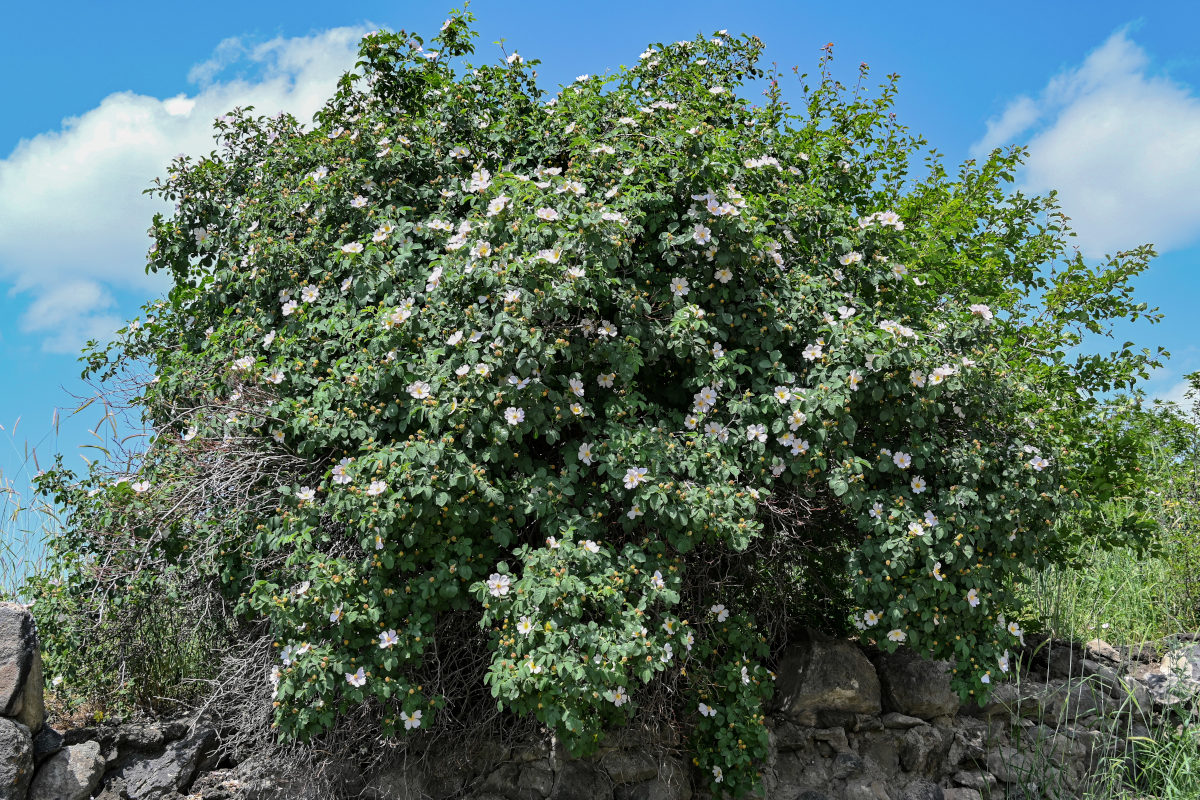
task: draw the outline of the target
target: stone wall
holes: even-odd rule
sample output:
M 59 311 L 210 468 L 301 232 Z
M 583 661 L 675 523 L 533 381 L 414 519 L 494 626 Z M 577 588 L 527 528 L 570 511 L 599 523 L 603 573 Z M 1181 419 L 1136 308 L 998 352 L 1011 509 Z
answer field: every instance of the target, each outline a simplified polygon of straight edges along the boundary
M 949 688 L 949 666 L 903 654 L 872 653 L 846 641 L 811 635 L 791 647 L 781 660 L 774 708 L 769 718 L 771 753 L 763 768 L 765 796 L 785 800 L 980 800 L 984 798 L 1063 798 L 1077 796 L 1102 757 L 1124 755 L 1127 740 L 1194 711 L 1200 688 L 1200 636 L 1169 642 L 1165 658 L 1152 648 L 1119 649 L 1098 641 L 1079 646 L 1047 641 L 1034 642 L 1019 659 L 1022 681 L 999 685 L 987 706 L 962 706 Z M 505 744 L 491 740 L 466 745 L 416 737 L 397 763 L 365 773 L 356 763 L 328 761 L 322 783 L 275 760 L 261 758 L 236 765 L 220 754 L 221 726 L 195 718 L 58 730 L 45 723 L 41 662 L 33 620 L 21 605 L 0 604 L 0 800 L 326 800 L 331 782 L 343 795 L 383 800 L 688 800 L 709 796 L 675 741 L 628 730 L 614 736 L 593 758 L 567 759 L 548 738 Z

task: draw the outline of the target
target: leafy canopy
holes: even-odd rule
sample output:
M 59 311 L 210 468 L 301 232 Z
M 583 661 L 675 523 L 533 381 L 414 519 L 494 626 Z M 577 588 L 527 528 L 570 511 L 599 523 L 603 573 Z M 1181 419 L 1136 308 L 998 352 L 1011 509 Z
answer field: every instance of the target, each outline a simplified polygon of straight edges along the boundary
M 227 597 L 240 619 L 265 621 L 276 647 L 270 683 L 278 728 L 311 737 L 362 705 L 374 711 L 385 734 L 435 726 L 470 689 L 444 666 L 460 658 L 503 708 L 537 717 L 579 753 L 644 707 L 690 730 L 695 762 L 712 782 L 738 793 L 752 787 L 767 744 L 763 705 L 771 693 L 770 663 L 791 630 L 816 618 L 888 650 L 904 646 L 952 661 L 963 698 L 985 696 L 1021 635 L 1012 581 L 1065 552 L 1073 531 L 1111 541 L 1140 532 L 1137 515 L 1105 528 L 1095 505 L 1133 485 L 1136 463 L 1097 409 L 1095 394 L 1132 384 L 1155 360 L 1127 345 L 1106 358 L 1066 355 L 1112 320 L 1146 315 L 1128 287 L 1152 253 L 1146 247 L 1092 267 L 1068 251 L 1068 232 L 1052 198 L 1030 198 L 1009 187 L 1020 152 L 1000 153 L 951 177 L 932 154 L 919 181 L 909 176 L 922 144 L 890 115 L 895 77 L 874 97 L 844 90 L 830 75 L 828 53 L 797 110 L 783 102 L 779 74 L 758 69 L 759 40 L 722 35 L 648 48 L 635 67 L 578 80 L 549 99 L 520 55 L 471 68 L 470 15 L 455 13 L 433 41 L 380 31 L 363 39 L 359 63 L 311 126 L 237 110 L 215 124 L 220 150 L 198 161 L 181 157 L 154 191 L 177 204 L 173 215 L 155 218 L 149 269 L 169 273 L 174 285 L 116 344 L 89 354 L 89 373 L 109 378 L 148 362 L 155 375 L 134 398 L 156 435 L 133 475 L 51 473 L 45 481 L 72 517 L 56 548 L 74 558 L 69 595 L 120 585 L 152 566 L 193 591 Z M 766 86 L 761 106 L 738 94 L 749 85 Z

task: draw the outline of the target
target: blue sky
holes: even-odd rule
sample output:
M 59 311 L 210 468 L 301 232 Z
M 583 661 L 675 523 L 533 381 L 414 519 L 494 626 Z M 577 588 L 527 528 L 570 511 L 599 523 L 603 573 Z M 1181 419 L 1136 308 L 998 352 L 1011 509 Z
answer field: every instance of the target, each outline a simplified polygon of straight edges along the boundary
M 758 34 L 767 44 L 767 60 L 811 71 L 825 43 L 834 42 L 838 68 L 850 79 L 863 61 L 878 75 L 901 73 L 900 116 L 954 163 L 998 144 L 1029 143 L 1033 157 L 1019 180 L 1033 190 L 1059 188 L 1087 256 L 1153 241 L 1163 254 L 1139 283 L 1141 298 L 1167 314 L 1164 324 L 1121 332 L 1141 344 L 1167 346 L 1175 358 L 1147 387 L 1160 396 L 1180 394 L 1183 374 L 1200 368 L 1200 328 L 1194 311 L 1200 292 L 1200 56 L 1193 33 L 1200 25 L 1200 4 L 1189 2 L 856 3 L 798 0 L 771 2 L 528 2 L 477 0 L 479 60 L 498 56 L 497 40 L 542 63 L 544 86 L 631 63 L 649 41 L 672 41 L 720 29 Z M 35 446 L 43 458 L 59 450 L 76 466 L 99 416 L 95 407 L 54 429 L 55 408 L 68 411 L 92 391 L 79 381 L 78 346 L 89 336 L 106 336 L 164 288 L 143 271 L 147 227 L 157 206 L 139 193 L 177 152 L 207 152 L 211 118 L 240 103 L 308 116 L 331 91 L 337 76 L 351 65 L 358 36 L 379 26 L 434 34 L 450 6 L 427 2 L 206 2 L 203 7 L 155 2 L 68 2 L 10 5 L 0 37 L 0 87 L 7 111 L 0 117 L 0 445 L 0 472 L 19 489 L 26 485 L 25 446 Z

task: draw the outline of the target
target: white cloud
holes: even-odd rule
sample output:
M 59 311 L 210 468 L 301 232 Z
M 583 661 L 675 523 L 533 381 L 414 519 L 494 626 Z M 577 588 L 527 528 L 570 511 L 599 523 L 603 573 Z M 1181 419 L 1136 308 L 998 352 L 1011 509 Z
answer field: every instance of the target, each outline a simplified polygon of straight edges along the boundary
M 1156 394 L 1153 399 L 1162 400 L 1160 401 L 1179 404 L 1182 408 L 1189 404 L 1185 396 L 1190 387 L 1190 383 L 1186 380 L 1182 380 L 1162 392 Z
M 1094 257 L 1150 242 L 1162 252 L 1187 246 L 1200 239 L 1200 205 L 1193 199 L 1200 194 L 1200 100 L 1191 87 L 1150 71 L 1148 55 L 1120 29 L 1078 66 L 1054 77 L 1036 98 L 1017 97 L 1000 117 L 988 121 L 986 134 L 970 148 L 976 157 L 997 146 L 1012 143 L 1027 144 L 1031 153 L 1020 177 L 1025 189 L 1039 193 L 1057 188 L 1064 210 L 1078 234 L 1077 242 L 1086 256 Z
M 178 153 L 204 154 L 212 150 L 212 119 L 236 106 L 254 105 L 258 113 L 269 114 L 285 110 L 306 121 L 335 90 L 337 79 L 355 64 L 358 41 L 370 28 L 337 28 L 306 37 L 273 40 L 250 47 L 238 39 L 220 43 L 209 60 L 193 68 L 189 78 L 200 86 L 196 92 L 163 99 L 127 92 L 110 94 L 97 107 L 63 121 L 61 128 L 24 140 L 0 164 L 0 283 L 31 296 L 21 323 L 24 331 L 49 335 L 47 349 L 72 351 L 86 336 L 110 334 L 116 328 L 111 288 L 130 288 L 150 293 L 163 285 L 143 272 L 151 216 L 165 206 L 141 193 Z M 46 324 L 58 308 L 70 306 L 73 316 Z M 221 77 L 236 70 L 253 76 Z

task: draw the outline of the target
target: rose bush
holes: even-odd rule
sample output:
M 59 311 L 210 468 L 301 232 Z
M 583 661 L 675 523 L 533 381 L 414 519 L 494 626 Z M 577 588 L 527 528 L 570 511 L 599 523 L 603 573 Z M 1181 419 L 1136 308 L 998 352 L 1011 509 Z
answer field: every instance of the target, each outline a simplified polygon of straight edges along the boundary
M 449 679 L 447 663 L 485 653 L 468 681 L 483 681 L 502 708 L 535 716 L 577 753 L 651 705 L 689 733 L 694 761 L 715 787 L 740 793 L 754 786 L 765 749 L 771 662 L 792 629 L 815 621 L 890 649 L 903 646 L 955 662 L 955 686 L 979 700 L 1004 673 L 1021 632 L 1013 581 L 1064 554 L 1072 536 L 1135 540 L 1144 525 L 1136 513 L 1114 526 L 1094 509 L 1136 485 L 1137 457 L 1097 410 L 1096 394 L 1131 385 L 1156 359 L 1127 345 L 1110 356 L 1070 356 L 1087 332 L 1148 313 L 1128 287 L 1152 253 L 1146 247 L 1092 267 L 1072 252 L 1053 198 L 1031 198 L 1008 188 L 1021 153 L 998 153 L 951 178 L 933 155 L 921 180 L 909 176 L 922 144 L 891 115 L 895 78 L 875 98 L 846 91 L 831 77 L 828 54 L 797 110 L 783 101 L 779 74 L 758 69 L 759 40 L 725 35 L 649 47 L 632 69 L 579 79 L 550 98 L 535 86 L 536 64 L 517 55 L 473 67 L 470 15 L 455 13 L 429 45 L 415 35 L 378 32 L 363 39 L 360 62 L 311 126 L 238 109 L 215 124 L 220 150 L 201 160 L 180 158 L 154 192 L 176 203 L 173 215 L 155 217 L 149 269 L 170 274 L 173 288 L 113 344 L 89 352 L 88 373 L 108 380 L 149 365 L 153 375 L 131 398 L 155 434 L 131 473 L 51 471 L 42 480 L 69 516 L 55 547 L 70 573 L 35 583 L 47 607 L 106 595 L 153 568 L 196 595 L 222 598 L 235 618 L 267 626 L 274 645 L 273 716 L 280 731 L 305 738 L 330 729 L 357 707 L 371 710 L 385 735 L 433 727 L 470 687 Z M 52 660 L 73 658 L 46 610 Z M 483 639 L 449 635 L 448 619 L 482 627 Z M 742 94 L 763 87 L 760 106 Z

